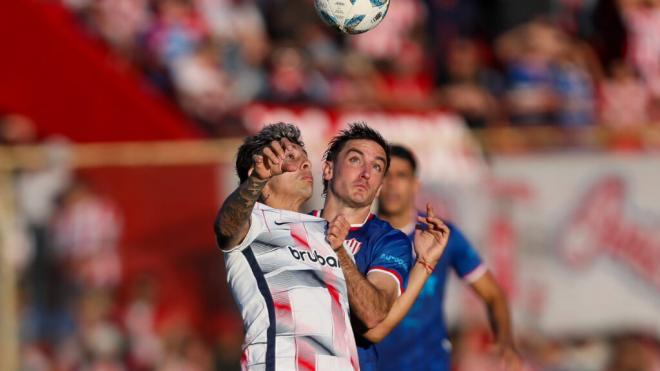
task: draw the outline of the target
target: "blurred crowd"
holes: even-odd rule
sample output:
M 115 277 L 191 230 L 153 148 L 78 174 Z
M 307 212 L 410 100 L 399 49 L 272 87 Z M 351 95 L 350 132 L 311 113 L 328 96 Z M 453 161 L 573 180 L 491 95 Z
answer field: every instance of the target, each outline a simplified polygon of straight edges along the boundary
M 145 272 L 129 280 L 123 273 L 121 255 L 124 214 L 113 200 L 97 189 L 85 176 L 71 170 L 68 144 L 60 138 L 47 138 L 43 143 L 47 155 L 44 163 L 14 173 L 16 209 L 8 257 L 18 273 L 18 304 L 21 371 L 133 371 L 160 370 L 173 371 L 238 370 L 241 355 L 242 325 L 233 305 L 226 305 L 210 318 L 204 318 L 200 326 L 186 313 L 161 300 L 164 288 L 155 275 Z M 557 338 L 534 329 L 516 326 L 516 339 L 528 371 L 660 371 L 660 339 L 644 333 L 585 333 Z M 501 366 L 483 315 L 480 311 L 475 318 L 464 318 L 453 326 L 452 337 L 455 371 L 499 371 Z M 36 144 L 35 126 L 28 118 L 16 115 L 0 117 L 0 145 Z M 208 251 L 221 260 L 210 245 Z M 214 275 L 224 276 L 223 272 L 215 270 Z
M 141 71 L 150 83 L 174 101 L 211 136 L 231 135 L 242 131 L 241 110 L 252 102 L 344 108 L 419 111 L 444 108 L 461 114 L 470 128 L 550 126 L 573 128 L 601 125 L 620 131 L 635 130 L 660 121 L 660 0 L 392 0 L 386 20 L 372 32 L 347 38 L 321 22 L 309 0 L 62 0 L 92 37 L 98 38 L 127 64 Z M 58 138 L 46 140 L 48 158 L 43 167 L 20 171 L 14 175 L 18 215 L 9 258 L 18 271 L 22 370 L 237 370 L 243 333 L 234 312 L 209 336 L 184 317 L 167 315 L 158 298 L 159 284 L 147 275 L 132 282 L 124 281 L 119 251 L 123 221 L 121 209 L 70 168 L 66 142 Z M 531 371 L 593 370 L 620 371 L 660 371 L 659 340 L 639 334 L 602 334 L 554 339 L 521 328 L 519 348 Z M 456 371 L 497 370 L 498 364 L 485 327 L 460 326 L 453 331 Z M 23 116 L 10 115 L 0 118 L 0 145 L 36 143 L 35 124 Z
M 163 290 L 154 274 L 146 272 L 129 280 L 122 267 L 121 250 L 124 217 L 119 205 L 101 191 L 81 173 L 73 170 L 70 144 L 63 138 L 37 139 L 37 128 L 33 121 L 23 115 L 9 114 L 0 117 L 0 146 L 43 145 L 45 157 L 31 166 L 13 171 L 12 177 L 14 193 L 10 225 L 0 218 L 1 251 L 10 267 L 16 272 L 20 371 L 73 371 L 80 370 L 103 371 L 146 370 L 223 370 L 238 369 L 242 336 L 240 320 L 235 321 L 235 313 L 220 313 L 217 320 L 205 319 L 208 330 L 204 332 L 194 325 L 186 312 L 163 303 L 159 298 Z M 7 293 L 0 289 L 0 302 L 5 302 Z M 0 346 L 7 346 L 5 338 L 0 338 Z M 0 321 L 7 319 L 0 308 Z M 215 251 L 209 246 L 209 254 Z
M 142 71 L 149 81 L 174 101 L 212 135 L 230 135 L 241 123 L 240 109 L 254 101 L 296 105 L 411 110 L 448 109 L 460 113 L 471 127 L 550 125 L 565 127 L 582 127 L 601 123 L 622 130 L 646 125 L 660 119 L 660 18 L 660 2 L 656 0 L 542 0 L 538 1 L 432 0 L 393 0 L 386 18 L 375 30 L 356 36 L 345 36 L 321 22 L 310 0 L 60 0 L 73 11 L 90 34 L 100 39 L 123 60 Z

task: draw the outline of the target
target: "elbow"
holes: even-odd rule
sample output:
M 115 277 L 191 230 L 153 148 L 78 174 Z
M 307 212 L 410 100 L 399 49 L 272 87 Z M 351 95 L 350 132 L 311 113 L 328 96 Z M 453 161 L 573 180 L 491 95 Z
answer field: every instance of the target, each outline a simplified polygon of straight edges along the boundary
M 376 327 L 384 321 L 388 313 L 380 310 L 375 310 L 368 314 L 363 320 L 363 323 L 367 329 L 372 329 Z
M 386 333 L 382 333 L 377 331 L 370 331 L 364 334 L 363 333 L 363 337 L 370 342 L 375 344 L 378 343 L 384 339 Z
M 216 235 L 216 243 L 219 248 L 223 250 L 227 249 L 230 245 L 229 241 L 231 240 L 228 237 L 217 234 Z
M 226 234 L 221 227 L 221 225 L 219 222 L 219 218 L 215 220 L 214 226 L 214 230 L 217 246 L 222 249 L 225 249 L 229 247 L 231 242 L 231 237 Z

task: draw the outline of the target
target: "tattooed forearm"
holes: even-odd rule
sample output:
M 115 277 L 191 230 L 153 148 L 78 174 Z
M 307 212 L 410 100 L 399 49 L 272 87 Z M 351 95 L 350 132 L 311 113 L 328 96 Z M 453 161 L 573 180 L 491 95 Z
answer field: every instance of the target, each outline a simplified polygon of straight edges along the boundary
M 224 202 L 216 218 L 214 228 L 218 246 L 223 249 L 227 249 L 236 245 L 245 237 L 249 228 L 250 215 L 255 203 L 259 198 L 264 187 L 268 180 L 262 180 L 251 176 L 238 187 Z

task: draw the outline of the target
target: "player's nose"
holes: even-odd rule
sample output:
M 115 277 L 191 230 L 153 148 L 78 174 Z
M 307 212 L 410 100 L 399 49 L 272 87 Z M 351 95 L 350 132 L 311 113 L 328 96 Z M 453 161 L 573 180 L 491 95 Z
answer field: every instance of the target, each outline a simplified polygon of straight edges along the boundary
M 362 170 L 361 171 L 360 176 L 365 179 L 370 179 L 371 175 L 371 168 L 368 166 L 363 166 Z
M 300 169 L 303 170 L 307 170 L 311 169 L 311 163 L 308 158 L 304 158 L 302 162 L 301 160 Z

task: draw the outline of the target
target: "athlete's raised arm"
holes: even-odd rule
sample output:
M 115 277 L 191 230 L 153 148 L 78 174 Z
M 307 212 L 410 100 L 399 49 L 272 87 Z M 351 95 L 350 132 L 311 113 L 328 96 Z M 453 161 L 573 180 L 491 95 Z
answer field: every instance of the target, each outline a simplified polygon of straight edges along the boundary
M 392 331 L 405 316 L 412 307 L 444 251 L 449 238 L 449 229 L 439 218 L 435 217 L 431 205 L 427 203 L 427 217 L 418 217 L 418 222 L 426 226 L 424 229 L 420 229 L 418 224 L 414 240 L 414 246 L 417 257 L 415 264 L 410 272 L 406 291 L 396 299 L 385 319 L 376 326 L 363 334 L 366 339 L 375 343 L 379 342 Z
M 295 170 L 295 164 L 287 163 L 285 153 L 293 150 L 292 145 L 288 139 L 284 138 L 279 141 L 273 141 L 258 154 L 253 155 L 253 166 L 247 179 L 225 200 L 216 217 L 214 227 L 217 243 L 220 248 L 224 250 L 231 248 L 239 244 L 246 235 L 250 227 L 250 214 L 256 202 L 261 196 L 263 190 L 269 179 L 284 172 Z

